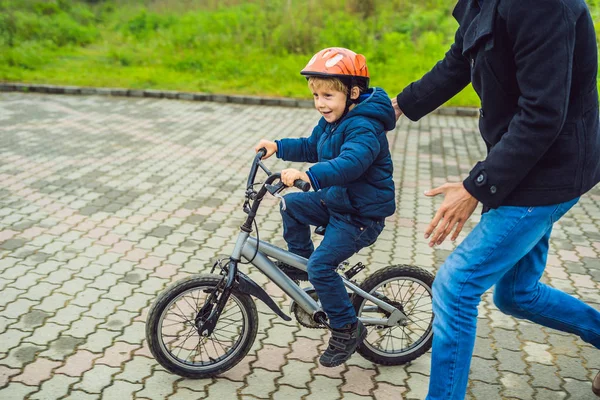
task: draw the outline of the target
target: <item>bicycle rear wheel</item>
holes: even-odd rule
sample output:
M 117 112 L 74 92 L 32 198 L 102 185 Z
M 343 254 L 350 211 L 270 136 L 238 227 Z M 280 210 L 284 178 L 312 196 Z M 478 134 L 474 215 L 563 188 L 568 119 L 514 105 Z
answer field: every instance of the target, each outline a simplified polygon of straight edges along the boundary
M 357 352 L 367 359 L 375 363 L 385 365 L 400 365 L 416 359 L 431 348 L 433 336 L 432 327 L 433 320 L 432 301 L 432 293 L 433 275 L 420 268 L 407 265 L 397 265 L 384 268 L 367 278 L 361 285 L 361 289 L 383 300 L 401 310 L 409 319 L 406 326 L 400 325 L 392 327 L 367 325 L 367 336 L 363 343 L 357 348 Z M 371 301 L 354 294 L 353 303 L 357 316 L 364 317 L 386 318 L 389 314 Z

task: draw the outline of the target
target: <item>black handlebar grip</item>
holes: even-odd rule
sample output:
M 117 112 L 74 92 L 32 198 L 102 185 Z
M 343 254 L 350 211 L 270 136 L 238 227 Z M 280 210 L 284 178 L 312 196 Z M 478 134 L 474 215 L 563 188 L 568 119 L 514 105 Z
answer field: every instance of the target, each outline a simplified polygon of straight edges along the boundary
M 295 187 L 305 192 L 309 191 L 311 187 L 310 183 L 302 180 L 300 179 L 298 179 L 294 181 L 294 187 Z
M 257 154 L 260 154 L 260 159 L 262 159 L 267 153 L 267 152 L 266 148 L 263 147 L 258 150 Z

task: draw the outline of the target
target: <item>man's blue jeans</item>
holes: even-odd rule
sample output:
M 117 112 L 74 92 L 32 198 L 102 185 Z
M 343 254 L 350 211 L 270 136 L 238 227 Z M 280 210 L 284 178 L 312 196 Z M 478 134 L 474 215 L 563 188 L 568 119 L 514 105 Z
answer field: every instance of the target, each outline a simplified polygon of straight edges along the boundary
M 340 328 L 357 320 L 355 312 L 341 278 L 335 270 L 339 264 L 347 259 L 364 247 L 371 245 L 382 231 L 384 225 L 383 221 L 365 219 L 357 220 L 346 214 L 340 214 L 331 212 L 322 200 L 322 192 L 291 193 L 284 196 L 286 206 L 286 210 L 281 210 L 283 220 L 284 236 L 290 252 L 309 259 L 307 267 L 310 282 L 314 287 L 318 295 L 324 310 L 328 316 L 330 325 L 334 328 Z M 310 225 L 327 225 L 326 233 L 319 247 L 315 251 L 311 238 Z
M 600 313 L 580 300 L 540 282 L 546 263 L 552 225 L 567 212 L 579 199 L 551 206 L 525 207 L 504 206 L 485 213 L 480 222 L 448 258 L 435 277 L 433 288 L 434 334 L 428 400 L 463 400 L 466 394 L 471 359 L 476 335 L 477 307 L 483 293 L 495 284 L 494 299 L 496 305 L 504 313 L 562 331 L 575 334 L 600 349 Z

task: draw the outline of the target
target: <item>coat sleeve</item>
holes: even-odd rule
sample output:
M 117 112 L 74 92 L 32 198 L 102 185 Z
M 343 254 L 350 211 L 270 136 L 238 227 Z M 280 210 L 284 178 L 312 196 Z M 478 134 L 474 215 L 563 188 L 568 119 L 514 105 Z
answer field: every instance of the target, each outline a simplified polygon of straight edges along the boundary
M 307 162 L 314 163 L 318 161 L 317 143 L 323 129 L 322 124 L 322 120 L 313 130 L 312 134 L 307 138 L 287 138 L 274 141 L 277 143 L 277 157 L 287 161 L 302 162 Z
M 339 156 L 327 161 L 317 163 L 309 169 L 308 174 L 311 179 L 311 183 L 316 190 L 332 186 L 337 186 L 349 183 L 357 179 L 367 171 L 378 155 L 380 150 L 380 143 L 374 131 L 364 126 L 358 126 L 346 132 L 346 138 L 341 148 Z
M 416 121 L 439 107 L 466 87 L 470 82 L 470 67 L 468 59 L 462 55 L 463 39 L 458 29 L 455 35 L 455 40 L 450 49 L 446 54 L 443 60 L 439 61 L 432 69 L 419 80 L 412 83 L 401 92 L 397 97 L 397 101 L 400 108 L 407 117 L 411 120 Z
M 500 206 L 505 198 L 513 191 L 556 140 L 564 125 L 569 102 L 575 42 L 575 19 L 570 10 L 566 8 L 561 0 L 540 0 L 532 8 L 528 2 L 514 0 L 506 16 L 508 34 L 513 44 L 513 52 L 516 65 L 516 76 L 520 93 L 518 101 L 518 111 L 511 120 L 507 132 L 503 134 L 500 140 L 491 150 L 485 160 L 477 164 L 463 183 L 468 192 L 491 209 Z

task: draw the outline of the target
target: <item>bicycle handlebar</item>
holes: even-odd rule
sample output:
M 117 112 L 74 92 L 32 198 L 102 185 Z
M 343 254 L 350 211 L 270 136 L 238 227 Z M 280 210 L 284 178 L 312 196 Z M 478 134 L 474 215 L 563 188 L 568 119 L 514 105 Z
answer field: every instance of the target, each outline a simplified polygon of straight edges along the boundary
M 310 183 L 300 179 L 298 179 L 294 181 L 294 187 L 295 187 L 305 192 L 309 191 L 311 186 Z
M 269 172 L 265 167 L 261 165 L 261 161 L 268 151 L 263 147 L 258 150 L 252 164 L 247 183 L 247 189 L 251 189 L 254 183 L 259 166 L 261 166 L 269 176 L 275 175 Z M 305 192 L 310 191 L 310 183 L 299 179 L 294 182 L 293 186 Z M 279 174 L 275 174 L 279 177 L 280 178 Z
M 269 189 L 268 188 L 278 179 L 283 186 L 280 173 L 272 173 L 262 164 L 261 160 L 266 154 L 266 149 L 261 147 L 257 152 L 252 164 L 250 172 L 248 177 L 246 195 L 248 200 L 253 198 L 254 202 L 251 207 L 247 210 L 248 216 L 241 229 L 246 232 L 252 232 L 252 222 L 253 222 L 262 199 Z M 253 187 L 259 165 L 265 172 L 269 175 L 258 192 L 254 192 Z M 294 181 L 293 186 L 305 192 L 309 191 L 311 186 L 309 182 L 308 182 L 299 179 Z M 276 188 L 276 192 L 271 192 L 273 195 L 279 191 Z M 244 204 L 247 205 L 248 201 Z

